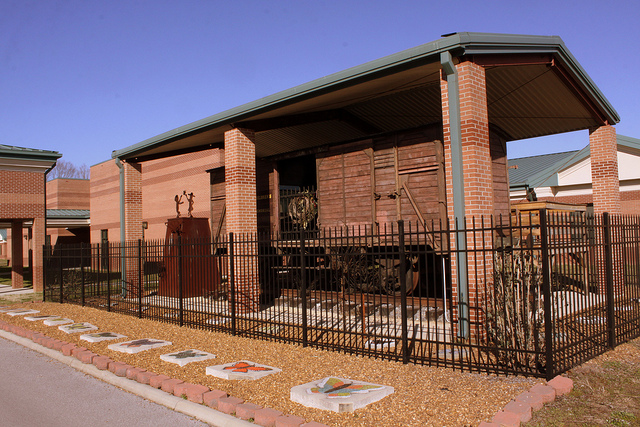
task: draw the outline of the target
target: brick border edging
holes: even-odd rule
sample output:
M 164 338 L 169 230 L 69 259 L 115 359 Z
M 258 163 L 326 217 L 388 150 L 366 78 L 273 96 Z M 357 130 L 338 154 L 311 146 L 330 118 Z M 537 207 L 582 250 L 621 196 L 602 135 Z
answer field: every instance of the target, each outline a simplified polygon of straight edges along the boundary
M 544 405 L 552 402 L 555 398 L 568 393 L 573 389 L 573 379 L 558 375 L 546 384 L 538 384 L 532 387 L 528 392 L 524 392 L 517 396 L 512 400 L 492 418 L 491 422 L 482 422 L 478 427 L 519 427 L 521 423 L 530 421 L 532 417 L 532 412 L 541 409 Z
M 229 396 L 225 391 L 211 390 L 206 386 L 188 383 L 113 360 L 106 356 L 99 355 L 75 344 L 51 338 L 41 333 L 0 320 L 0 329 L 11 335 L 30 340 L 35 345 L 31 348 L 52 357 L 50 350 L 61 354 L 58 360 L 104 381 L 106 375 L 113 375 L 125 381 L 132 380 L 143 386 L 152 387 L 151 394 L 161 393 L 165 396 L 150 396 L 147 392 L 145 398 L 191 416 L 201 418 L 193 411 L 199 406 L 216 411 L 214 416 L 225 419 L 220 425 L 232 425 L 235 419 L 241 426 L 250 419 L 255 420 L 248 425 L 256 425 L 264 427 L 330 427 L 314 421 L 308 422 L 302 418 L 291 415 L 286 415 L 279 411 L 250 403 L 238 398 Z M 84 364 L 94 369 L 78 369 Z M 212 423 L 209 416 L 204 422 Z M 134 392 L 131 387 L 126 387 L 127 391 Z M 25 345 L 16 338 L 14 342 Z M 69 361 L 70 356 L 77 360 Z

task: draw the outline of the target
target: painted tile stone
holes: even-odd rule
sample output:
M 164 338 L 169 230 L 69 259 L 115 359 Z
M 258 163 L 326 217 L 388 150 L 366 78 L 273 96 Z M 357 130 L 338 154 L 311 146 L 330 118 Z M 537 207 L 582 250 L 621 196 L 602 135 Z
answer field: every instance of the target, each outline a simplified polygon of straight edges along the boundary
M 39 315 L 37 316 L 25 316 L 24 319 L 30 321 L 37 321 L 56 318 L 59 316 L 49 315 Z
M 177 364 L 180 366 L 184 366 L 189 363 L 194 362 L 211 359 L 216 357 L 216 355 L 195 349 L 191 349 L 178 352 L 161 355 L 160 357 L 163 361 Z
M 255 380 L 265 376 L 281 372 L 281 369 L 265 365 L 260 364 L 245 360 L 219 365 L 210 366 L 206 368 L 206 374 L 222 379 L 233 380 L 240 379 Z
M 39 310 L 19 309 L 14 310 L 5 312 L 10 316 L 21 316 L 29 314 L 35 314 L 39 313 Z
M 99 333 L 84 334 L 80 336 L 80 339 L 86 341 L 96 343 L 94 342 L 99 342 L 107 340 L 111 340 L 115 339 L 126 338 L 126 336 L 121 334 L 110 332 L 97 332 Z
M 71 319 L 59 317 L 53 317 L 55 318 L 48 319 L 44 321 L 44 324 L 48 326 L 54 326 L 67 324 L 75 322 Z
M 362 408 L 387 396 L 394 392 L 393 387 L 336 377 L 327 377 L 327 378 L 293 387 L 290 392 L 290 399 L 305 406 L 336 412 L 351 412 L 357 409 Z
M 81 323 L 77 323 L 59 326 L 58 329 L 64 332 L 69 334 L 74 333 L 85 332 L 98 329 L 98 327 L 89 323 L 83 322 Z
M 120 343 L 112 344 L 108 345 L 108 348 L 115 351 L 132 354 L 168 345 L 172 345 L 170 341 L 157 340 L 149 338 L 144 338 Z

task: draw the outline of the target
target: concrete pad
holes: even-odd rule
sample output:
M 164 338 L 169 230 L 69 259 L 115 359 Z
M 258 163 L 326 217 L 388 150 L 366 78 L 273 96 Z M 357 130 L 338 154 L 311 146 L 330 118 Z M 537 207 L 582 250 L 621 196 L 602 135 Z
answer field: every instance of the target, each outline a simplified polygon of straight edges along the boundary
M 351 412 L 357 409 L 364 407 L 385 397 L 393 393 L 394 391 L 393 387 L 336 377 L 328 377 L 321 380 L 311 382 L 293 387 L 290 392 L 290 399 L 305 406 L 336 412 Z
M 40 312 L 39 310 L 19 309 L 14 310 L 5 312 L 10 316 L 21 316 L 29 314 L 36 314 Z
M 103 341 L 116 339 L 127 338 L 127 336 L 111 332 L 101 332 L 99 333 L 84 334 L 80 336 L 80 339 L 83 340 L 94 343 Z
M 212 359 L 216 357 L 216 355 L 202 351 L 194 349 L 190 349 L 174 353 L 165 354 L 160 356 L 160 359 L 166 362 L 178 364 L 180 366 L 184 366 L 189 363 L 193 362 L 197 362 L 205 360 Z
M 48 326 L 54 326 L 73 323 L 75 322 L 71 319 L 59 317 L 55 317 L 55 318 L 44 320 L 44 324 Z
M 84 322 L 80 323 L 76 323 L 68 325 L 62 325 L 58 327 L 58 329 L 68 334 L 74 333 L 85 332 L 98 329 L 98 327 L 89 323 Z
M 172 345 L 170 341 L 157 340 L 149 338 L 140 339 L 114 344 L 109 345 L 108 349 L 115 351 L 132 354 L 168 345 Z
M 245 360 L 219 365 L 210 366 L 206 368 L 206 374 L 211 375 L 218 378 L 230 380 L 255 380 L 265 376 L 281 372 L 281 369 Z
M 396 346 L 396 341 L 394 340 L 381 338 L 377 339 L 370 340 L 365 342 L 364 346 L 368 349 L 372 349 L 381 351 L 394 349 Z
M 36 321 L 49 319 L 56 318 L 59 316 L 49 315 L 40 315 L 36 316 L 25 316 L 24 319 L 30 321 Z

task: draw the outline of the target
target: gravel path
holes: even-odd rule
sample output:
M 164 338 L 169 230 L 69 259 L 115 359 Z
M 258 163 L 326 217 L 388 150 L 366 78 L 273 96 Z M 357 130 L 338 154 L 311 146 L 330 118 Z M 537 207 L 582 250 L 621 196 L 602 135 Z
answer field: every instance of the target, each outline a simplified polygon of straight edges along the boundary
M 3 320 L 85 347 L 94 352 L 146 370 L 225 391 L 230 395 L 259 405 L 333 426 L 378 426 L 383 425 L 404 426 L 445 425 L 450 426 L 477 425 L 482 421 L 487 421 L 515 396 L 542 381 L 537 379 L 465 373 L 448 369 L 411 365 L 301 347 L 296 345 L 234 337 L 229 335 L 193 329 L 79 306 L 53 303 L 28 303 L 15 306 L 38 309 L 41 313 L 71 318 L 76 322 L 89 322 L 99 327 L 98 332 L 115 332 L 127 335 L 128 339 L 153 338 L 171 341 L 174 345 L 131 355 L 109 350 L 107 346 L 115 341 L 91 343 L 79 339 L 80 334 L 67 334 L 40 321 L 32 322 L 22 318 L 0 314 Z M 355 412 L 339 414 L 305 407 L 288 399 L 291 387 L 329 376 L 335 376 L 393 386 L 396 393 Z M 242 359 L 281 368 L 283 372 L 255 381 L 228 381 L 205 375 L 206 366 L 237 361 Z M 196 349 L 216 354 L 216 359 L 191 363 L 183 367 L 162 361 L 159 355 L 188 349 Z

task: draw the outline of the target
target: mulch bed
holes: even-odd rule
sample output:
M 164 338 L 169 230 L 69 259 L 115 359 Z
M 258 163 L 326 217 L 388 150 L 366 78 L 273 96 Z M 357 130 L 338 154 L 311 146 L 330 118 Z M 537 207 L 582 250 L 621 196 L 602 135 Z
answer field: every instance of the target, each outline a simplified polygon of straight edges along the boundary
M 67 317 L 77 322 L 88 322 L 98 326 L 98 332 L 116 332 L 126 335 L 127 339 L 91 343 L 79 339 L 80 334 L 67 334 L 40 321 L 31 322 L 22 318 L 0 314 L 2 320 L 87 348 L 93 352 L 153 372 L 211 388 L 225 391 L 230 395 L 258 405 L 332 426 L 371 426 L 390 425 L 407 426 L 444 425 L 452 426 L 477 425 L 483 421 L 488 421 L 514 397 L 542 380 L 522 377 L 510 377 L 462 372 L 446 369 L 393 362 L 302 347 L 295 345 L 236 337 L 225 334 L 181 327 L 174 325 L 75 305 L 52 303 L 24 303 L 15 307 L 34 308 L 45 314 Z M 395 393 L 353 413 L 336 413 L 305 407 L 288 399 L 291 387 L 327 377 L 335 376 L 395 387 Z M 254 381 L 223 380 L 204 374 L 207 366 L 239 361 L 247 360 L 280 368 L 283 372 Z M 116 341 L 150 338 L 172 341 L 173 345 L 134 354 L 127 354 L 109 350 L 107 346 Z M 188 349 L 195 349 L 215 354 L 215 359 L 191 363 L 183 367 L 160 360 L 159 355 Z

